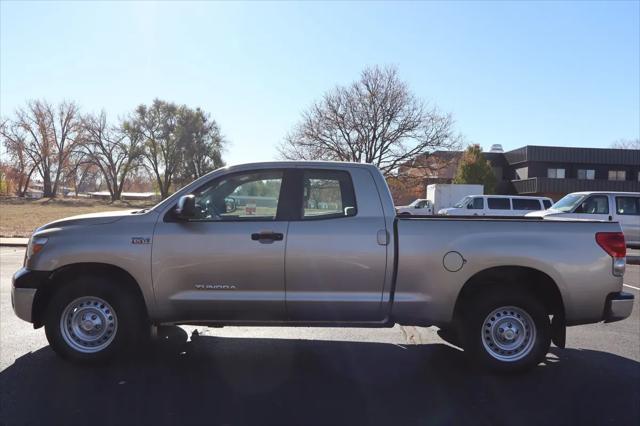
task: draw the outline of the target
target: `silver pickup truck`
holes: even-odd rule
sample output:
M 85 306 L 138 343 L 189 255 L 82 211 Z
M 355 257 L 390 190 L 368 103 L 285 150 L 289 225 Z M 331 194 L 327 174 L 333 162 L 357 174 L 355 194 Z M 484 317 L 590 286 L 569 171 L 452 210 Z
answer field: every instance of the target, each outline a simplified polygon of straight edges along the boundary
M 147 338 L 151 327 L 162 324 L 390 327 L 396 324 L 440 327 L 443 337 L 464 349 L 479 364 L 497 371 L 522 370 L 536 365 L 545 357 L 551 341 L 563 348 L 566 326 L 622 320 L 631 314 L 634 296 L 621 291 L 625 262 L 625 242 L 618 223 L 589 221 L 549 221 L 538 218 L 446 217 L 397 217 L 385 179 L 375 167 L 365 164 L 318 162 L 273 162 L 226 167 L 200 178 L 151 209 L 76 216 L 43 225 L 31 236 L 23 268 L 13 275 L 12 304 L 18 317 L 44 328 L 52 348 L 62 357 L 77 361 L 102 361 Z

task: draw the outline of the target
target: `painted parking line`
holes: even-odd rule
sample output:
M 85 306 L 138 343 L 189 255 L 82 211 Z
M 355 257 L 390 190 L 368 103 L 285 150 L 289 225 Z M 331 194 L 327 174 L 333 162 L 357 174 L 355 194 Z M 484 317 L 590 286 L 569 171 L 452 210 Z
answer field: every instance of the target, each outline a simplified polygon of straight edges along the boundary
M 633 289 L 637 291 L 640 291 L 640 288 L 630 285 L 626 284 L 624 284 L 622 285 Z

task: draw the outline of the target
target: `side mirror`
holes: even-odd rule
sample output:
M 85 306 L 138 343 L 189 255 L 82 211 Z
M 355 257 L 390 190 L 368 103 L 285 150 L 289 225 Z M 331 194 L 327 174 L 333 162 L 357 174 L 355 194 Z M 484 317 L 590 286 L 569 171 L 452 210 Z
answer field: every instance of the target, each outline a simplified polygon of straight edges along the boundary
M 471 209 L 473 208 L 473 204 L 472 203 L 468 203 L 470 204 L 467 204 L 467 209 Z
M 193 194 L 189 194 L 180 197 L 174 211 L 177 217 L 183 220 L 187 220 L 195 218 L 196 214 L 195 196 Z

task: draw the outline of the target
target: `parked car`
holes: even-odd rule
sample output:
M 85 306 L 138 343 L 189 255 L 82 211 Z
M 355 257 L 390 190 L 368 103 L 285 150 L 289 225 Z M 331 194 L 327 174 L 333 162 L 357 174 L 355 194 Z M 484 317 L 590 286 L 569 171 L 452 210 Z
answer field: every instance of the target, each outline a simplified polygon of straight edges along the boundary
M 148 338 L 150 326 L 161 324 L 390 327 L 396 324 L 441 327 L 442 336 L 460 347 L 481 365 L 499 371 L 523 370 L 537 365 L 545 357 L 551 341 L 563 348 L 566 326 L 620 320 L 630 316 L 634 295 L 622 292 L 626 253 L 618 222 L 548 221 L 537 218 L 398 218 L 385 179 L 376 167 L 368 164 L 324 162 L 272 162 L 222 168 L 196 180 L 151 209 L 74 216 L 42 226 L 31 236 L 23 268 L 14 274 L 11 300 L 16 316 L 44 328 L 52 349 L 64 358 L 80 362 L 102 361 Z M 256 206 L 255 210 L 229 207 L 229 198 L 259 192 L 275 199 L 275 204 Z
M 440 210 L 452 206 L 463 197 L 470 194 L 482 194 L 485 186 L 476 184 L 432 184 L 427 186 L 427 198 L 423 199 L 417 199 L 407 206 L 396 206 L 397 213 L 401 215 L 434 215 Z
M 527 216 L 550 218 L 566 218 L 615 221 L 620 223 L 627 245 L 631 247 L 640 247 L 640 192 L 593 192 L 577 192 L 569 194 L 562 198 L 549 209 L 543 212 L 536 212 L 528 214 Z
M 488 195 L 472 195 L 464 198 L 454 205 L 454 207 L 441 210 L 437 213 L 442 215 L 471 216 L 525 216 L 528 212 L 544 210 L 552 206 L 553 202 L 550 198 L 544 197 L 514 196 Z

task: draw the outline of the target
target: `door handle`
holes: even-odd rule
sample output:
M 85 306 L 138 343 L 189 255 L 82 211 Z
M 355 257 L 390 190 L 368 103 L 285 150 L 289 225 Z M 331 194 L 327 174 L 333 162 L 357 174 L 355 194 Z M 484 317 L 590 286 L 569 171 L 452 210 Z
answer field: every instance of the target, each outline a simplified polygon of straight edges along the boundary
M 252 233 L 250 238 L 254 241 L 282 241 L 284 236 L 282 233 L 277 233 L 270 231 L 261 231 L 263 232 L 256 233 Z

